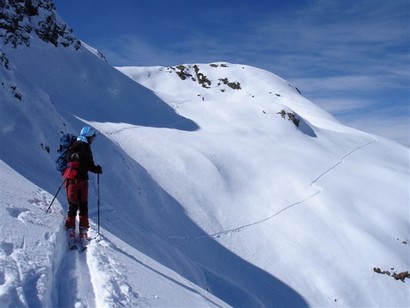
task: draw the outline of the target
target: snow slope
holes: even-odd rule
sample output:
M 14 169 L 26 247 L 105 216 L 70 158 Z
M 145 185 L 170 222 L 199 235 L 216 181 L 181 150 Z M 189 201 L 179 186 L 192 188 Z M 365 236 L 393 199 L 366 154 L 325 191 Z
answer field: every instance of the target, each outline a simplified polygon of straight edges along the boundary
M 118 68 L 123 72 L 153 90 L 180 114 L 193 120 L 201 127 L 195 134 L 168 131 L 158 135 L 149 128 L 131 133 L 114 134 L 116 140 L 152 174 L 155 180 L 186 207 L 189 215 L 207 234 L 204 238 L 215 238 L 231 251 L 293 287 L 312 305 L 383 306 L 405 306 L 409 301 L 409 287 L 389 280 L 384 284 L 370 271 L 375 266 L 405 270 L 409 269 L 409 252 L 407 244 L 409 232 L 409 163 L 408 149 L 384 139 L 343 126 L 322 110 L 302 97 L 295 88 L 280 78 L 268 72 L 243 65 L 215 63 L 208 65 L 184 65 L 183 71 L 190 77 L 182 80 L 176 72 L 181 68 Z M 297 127 L 289 120 L 283 120 L 277 113 L 284 109 L 298 115 L 302 124 Z M 173 237 L 182 241 L 201 240 L 203 236 L 184 232 Z M 226 80 L 240 84 L 241 89 L 232 89 L 217 81 Z M 197 81 L 204 77 L 212 82 L 204 87 Z M 126 145 L 136 144 L 132 149 Z
M 406 307 L 410 300 L 408 284 L 374 272 L 373 267 L 400 272 L 409 270 L 409 149 L 394 142 L 344 126 L 330 115 L 302 96 L 298 89 L 276 75 L 250 66 L 225 63 L 200 64 L 175 67 L 141 67 L 113 68 L 85 47 L 78 49 L 48 44 L 32 35 L 30 46 L 1 47 L 9 62 L 0 66 L 1 95 L 0 148 L 1 172 L 0 216 L 2 220 L 0 254 L 0 303 L 4 306 L 99 306 L 155 307 L 162 306 L 269 306 L 355 306 Z M 44 213 L 62 181 L 54 166 L 54 157 L 61 132 L 78 132 L 85 123 L 95 126 L 101 133 L 92 145 L 95 161 L 103 166 L 105 172 L 100 176 L 101 234 L 97 237 L 97 183 L 94 175 L 90 180 L 90 211 L 93 239 L 86 253 L 68 252 L 62 229 L 66 204 L 64 193 L 60 193 L 49 214 Z
M 129 246 L 114 236 L 107 233 L 100 236 L 90 244 L 87 252 L 81 253 L 68 251 L 63 228 L 63 212 L 60 204 L 54 204 L 49 214 L 45 214 L 53 196 L 28 181 L 1 161 L 1 199 L 0 216 L 2 221 L 0 255 L 1 268 L 0 275 L 0 303 L 2 307 L 60 307 L 149 306 L 182 306 L 188 302 L 198 306 L 224 306 L 224 304 L 190 282 Z M 97 235 L 92 232 L 92 238 Z

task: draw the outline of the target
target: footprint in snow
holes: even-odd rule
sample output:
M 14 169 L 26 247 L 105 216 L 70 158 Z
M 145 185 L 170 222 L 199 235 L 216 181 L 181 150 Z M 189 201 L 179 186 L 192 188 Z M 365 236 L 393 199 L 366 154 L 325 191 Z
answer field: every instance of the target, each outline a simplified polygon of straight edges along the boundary
M 24 208 L 11 207 L 7 207 L 6 210 L 8 211 L 9 215 L 13 217 L 18 218 L 18 216 L 22 213 L 29 211 L 28 209 Z
M 6 242 L 2 242 L 1 244 L 1 248 L 7 256 L 10 256 L 12 253 L 14 249 L 14 247 L 13 243 Z
M 0 286 L 5 284 L 5 273 L 2 271 L 0 271 Z
M 28 202 L 33 205 L 39 206 L 39 207 L 44 205 L 44 201 L 36 198 L 32 198 L 34 199 L 29 199 Z
M 32 198 L 34 199 L 29 199 L 28 202 L 33 205 L 40 207 L 47 207 L 49 203 L 49 194 L 45 191 L 41 189 L 40 189 L 34 194 L 36 195 Z

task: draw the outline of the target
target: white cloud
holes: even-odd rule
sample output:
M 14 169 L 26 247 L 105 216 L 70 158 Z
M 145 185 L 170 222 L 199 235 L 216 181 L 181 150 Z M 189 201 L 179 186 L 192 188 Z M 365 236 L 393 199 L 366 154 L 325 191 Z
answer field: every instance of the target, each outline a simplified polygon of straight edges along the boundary
M 222 61 L 247 64 L 266 69 L 287 79 L 298 87 L 304 95 L 347 123 L 366 131 L 378 132 L 383 135 L 392 136 L 396 133 L 398 140 L 404 140 L 406 134 L 402 131 L 408 129 L 408 121 L 402 117 L 396 117 L 393 112 L 385 113 L 385 105 L 389 102 L 394 105 L 393 109 L 402 111 L 409 102 L 410 68 L 410 30 L 408 26 L 410 15 L 410 4 L 409 0 L 340 1 L 312 0 L 295 7 L 293 11 L 276 10 L 276 5 L 272 4 L 269 9 L 251 18 L 243 11 L 239 11 L 244 17 L 241 23 L 233 23 L 229 18 L 235 14 L 233 8 L 212 9 L 212 5 L 200 9 L 197 16 L 198 23 L 187 29 L 176 20 L 171 28 L 182 33 L 173 39 L 167 39 L 166 45 L 158 38 L 147 40 L 137 35 L 123 35 L 103 44 L 104 52 L 109 62 L 115 65 L 173 65 L 187 63 Z M 370 111 L 373 113 L 367 116 L 365 121 L 356 117 Z M 203 20 L 209 20 L 208 24 L 204 25 Z
M 363 131 L 388 138 L 400 143 L 410 148 L 410 126 L 408 114 L 403 116 L 404 115 L 393 116 L 389 115 L 384 116 L 379 114 L 371 114 L 367 115 L 363 115 L 359 117 L 355 118 L 349 117 L 345 118 L 340 116 L 339 119 L 347 125 L 358 129 Z
M 364 109 L 371 107 L 374 102 L 364 99 L 348 98 L 329 97 L 325 98 L 312 98 L 311 100 L 316 104 L 333 115 L 337 116 L 337 115 L 355 112 Z
M 335 93 L 342 92 L 351 93 L 352 91 L 361 92 L 367 92 L 377 90 L 382 87 L 386 87 L 386 80 L 383 79 L 376 75 L 352 75 L 344 76 L 340 76 L 307 78 L 300 79 L 296 79 L 295 82 L 303 88 L 309 89 L 309 92 L 314 93 L 320 93 L 325 91 L 327 93 Z

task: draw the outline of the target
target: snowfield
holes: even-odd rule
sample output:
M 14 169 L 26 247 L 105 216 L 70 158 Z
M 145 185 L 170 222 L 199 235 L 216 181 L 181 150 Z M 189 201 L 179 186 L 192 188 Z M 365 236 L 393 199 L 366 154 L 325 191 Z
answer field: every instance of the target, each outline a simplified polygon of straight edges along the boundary
M 399 273 L 410 270 L 409 235 L 409 148 L 389 140 L 347 127 L 303 96 L 298 88 L 270 72 L 245 65 L 218 62 L 207 64 L 188 64 L 172 67 L 112 67 L 86 48 L 75 49 L 47 44 L 33 36 L 29 47 L 1 47 L 10 65 L 0 65 L 1 92 L 0 151 L 0 219 L 0 306 L 5 307 L 355 307 L 407 307 L 410 302 L 409 279 L 396 280 L 391 275 L 376 273 L 373 268 Z M 62 180 L 53 163 L 62 132 L 78 133 L 85 124 L 93 125 L 100 133 L 92 146 L 95 162 L 103 167 L 99 188 L 95 175 L 90 176 L 89 207 L 92 222 L 90 247 L 84 252 L 68 251 L 63 224 L 67 207 L 64 191 L 60 192 L 49 213 L 45 213 Z M 96 208 L 99 189 L 100 213 Z M 98 213 L 101 219 L 98 235 Z
M 60 203 L 53 206 L 49 214 L 45 214 L 53 196 L 34 185 L 18 174 L 1 161 L 1 201 L 0 216 L 3 222 L 1 233 L 1 250 L 0 303 L 2 307 L 84 307 L 125 306 L 129 307 L 144 306 L 184 306 L 187 302 L 200 306 L 227 306 L 225 304 L 177 274 L 125 244 L 113 235 L 101 235 L 97 237 L 94 231 L 90 236 L 94 239 L 86 252 L 68 251 L 62 220 L 63 212 Z M 124 263 L 128 266 L 128 270 L 124 271 Z M 157 295 L 156 290 L 163 290 Z M 92 229 L 97 229 L 94 224 Z

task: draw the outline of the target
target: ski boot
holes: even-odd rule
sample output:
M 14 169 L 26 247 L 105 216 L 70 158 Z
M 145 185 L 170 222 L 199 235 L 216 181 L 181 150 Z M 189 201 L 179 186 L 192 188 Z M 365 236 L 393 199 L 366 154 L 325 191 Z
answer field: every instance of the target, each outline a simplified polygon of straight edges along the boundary
M 80 241 L 81 249 L 84 250 L 86 249 L 89 242 L 88 239 L 88 233 L 87 235 L 88 228 L 80 227 Z
M 78 248 L 76 244 L 75 235 L 75 229 L 73 228 L 68 228 L 66 232 L 67 232 L 68 245 L 70 250 L 74 250 Z

